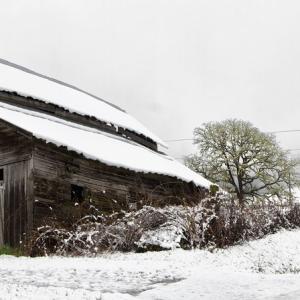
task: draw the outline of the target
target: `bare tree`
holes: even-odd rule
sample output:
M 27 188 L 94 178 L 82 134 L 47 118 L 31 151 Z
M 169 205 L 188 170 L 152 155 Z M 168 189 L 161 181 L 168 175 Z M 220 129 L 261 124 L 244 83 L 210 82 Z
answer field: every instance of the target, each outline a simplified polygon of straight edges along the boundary
M 191 156 L 187 157 L 185 161 L 188 166 L 198 172 L 211 181 L 217 184 L 227 191 L 236 195 L 241 205 L 250 200 L 257 199 L 268 199 L 273 198 L 286 199 L 290 199 L 291 190 L 299 184 L 296 177 L 295 168 L 299 161 L 289 158 L 288 152 L 282 150 L 275 138 L 274 135 L 261 132 L 250 123 L 240 120 L 226 120 L 221 122 L 210 122 L 194 130 L 194 139 L 198 149 L 197 153 Z

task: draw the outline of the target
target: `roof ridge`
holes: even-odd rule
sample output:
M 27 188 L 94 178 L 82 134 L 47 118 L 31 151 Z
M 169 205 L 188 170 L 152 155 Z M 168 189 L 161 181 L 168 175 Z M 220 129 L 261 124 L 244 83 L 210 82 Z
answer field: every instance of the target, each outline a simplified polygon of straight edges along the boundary
M 83 93 L 94 98 L 99 101 L 103 102 L 125 113 L 127 113 L 125 110 L 114 104 L 110 103 L 110 102 L 103 99 L 90 93 L 79 88 L 75 86 L 56 79 L 39 73 L 27 68 L 17 64 L 11 62 L 4 59 L 0 58 L 0 64 L 3 64 L 20 70 L 27 73 L 43 78 L 56 83 L 75 90 Z

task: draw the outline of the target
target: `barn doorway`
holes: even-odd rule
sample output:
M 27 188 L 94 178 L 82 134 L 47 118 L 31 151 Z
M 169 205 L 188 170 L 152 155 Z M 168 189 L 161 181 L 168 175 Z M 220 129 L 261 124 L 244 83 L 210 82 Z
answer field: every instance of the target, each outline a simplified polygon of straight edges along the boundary
M 0 168 L 0 247 L 4 245 L 4 168 Z

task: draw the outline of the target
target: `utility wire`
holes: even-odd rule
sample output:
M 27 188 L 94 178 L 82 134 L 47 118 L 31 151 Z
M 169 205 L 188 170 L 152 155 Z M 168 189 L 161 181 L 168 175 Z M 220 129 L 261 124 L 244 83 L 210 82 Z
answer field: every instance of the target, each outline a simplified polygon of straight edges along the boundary
M 300 151 L 300 148 L 296 149 L 284 149 L 284 151 Z M 177 159 L 183 159 L 188 156 L 188 154 L 186 156 L 176 157 L 173 158 Z
M 283 130 L 279 131 L 265 132 L 268 133 L 272 134 L 287 133 L 291 133 L 300 132 L 300 129 L 295 129 L 291 130 Z M 175 139 L 165 140 L 165 142 L 170 142 L 168 143 L 174 142 L 189 141 L 193 141 L 196 139 L 192 138 L 182 138 L 180 139 Z
M 266 132 L 267 133 L 275 134 L 280 133 L 287 133 L 300 132 L 300 129 L 295 129 L 291 130 L 282 130 L 280 131 Z
M 163 141 L 165 142 L 173 142 L 188 141 L 194 141 L 194 139 L 187 138 L 185 139 L 180 139 L 168 140 Z

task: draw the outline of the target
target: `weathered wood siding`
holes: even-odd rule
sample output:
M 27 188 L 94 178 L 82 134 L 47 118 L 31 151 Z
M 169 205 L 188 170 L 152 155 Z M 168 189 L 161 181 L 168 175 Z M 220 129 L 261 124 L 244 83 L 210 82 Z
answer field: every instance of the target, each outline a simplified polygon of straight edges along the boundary
M 87 159 L 79 154 L 32 137 L 33 136 L 7 123 L 0 120 L 0 166 L 4 171 L 4 242 L 12 246 L 18 246 L 21 240 L 25 239 L 27 233 L 50 217 L 56 217 L 69 223 L 86 213 L 86 209 L 91 205 L 106 213 L 140 207 L 145 204 L 164 205 L 170 203 L 182 203 L 183 198 L 188 202 L 202 199 L 207 191 L 172 177 L 155 174 L 147 174 L 139 173 L 122 168 L 112 167 L 96 161 Z M 71 187 L 83 187 L 84 195 L 84 200 L 77 205 L 71 195 Z
M 2 181 L 0 184 L 0 247 L 4 245 L 4 184 Z
M 71 185 L 74 184 L 83 187 L 86 200 L 91 200 L 91 204 L 96 206 L 100 211 L 107 212 L 117 211 L 122 209 L 126 210 L 132 207 L 137 207 L 146 201 L 150 204 L 156 203 L 160 204 L 175 203 L 181 201 L 184 197 L 188 201 L 193 201 L 196 197 L 200 198 L 204 196 L 205 191 L 196 187 L 192 184 L 188 184 L 171 177 L 159 175 L 138 173 L 121 168 L 111 167 L 98 162 L 86 159 L 76 153 L 63 150 L 54 146 L 42 144 L 41 142 L 36 144 L 33 156 L 34 180 L 34 193 L 36 201 L 34 207 L 35 219 L 37 223 L 52 212 L 59 215 L 63 215 L 65 220 L 69 218 L 76 217 L 80 214 L 80 204 L 76 209 L 71 199 Z M 73 207 L 73 210 L 67 210 Z
M 12 246 L 17 246 L 26 239 L 26 235 L 32 227 L 32 190 L 30 187 L 30 167 L 31 161 L 24 161 L 11 164 L 5 166 L 5 184 L 4 197 L 5 201 L 4 206 L 5 206 L 4 213 L 4 243 Z
M 32 168 L 32 152 L 31 139 L 13 127 L 4 122 L 0 121 L 0 168 L 3 169 L 4 179 L 4 243 L 12 246 L 16 246 L 20 244 L 20 242 L 26 238 L 26 232 L 29 232 L 32 227 L 32 213 L 33 209 L 32 194 L 33 190 L 32 185 L 32 176 L 31 172 Z

